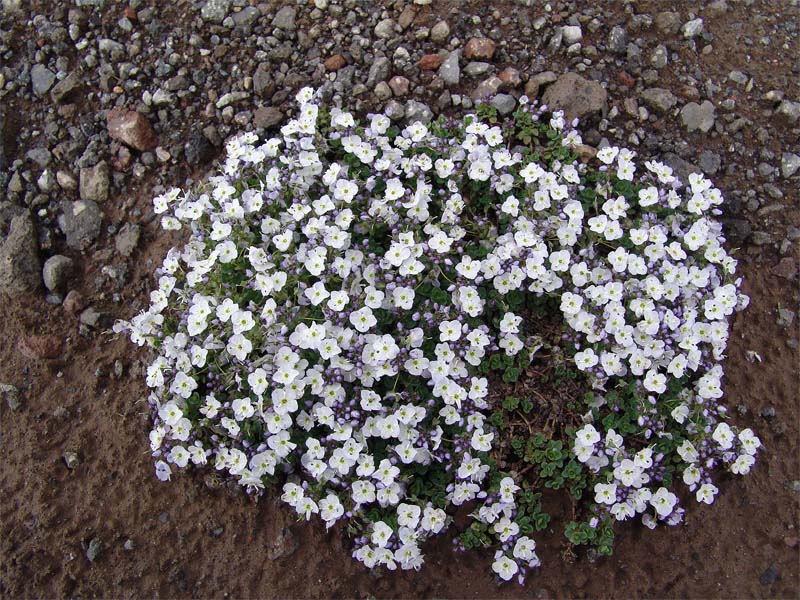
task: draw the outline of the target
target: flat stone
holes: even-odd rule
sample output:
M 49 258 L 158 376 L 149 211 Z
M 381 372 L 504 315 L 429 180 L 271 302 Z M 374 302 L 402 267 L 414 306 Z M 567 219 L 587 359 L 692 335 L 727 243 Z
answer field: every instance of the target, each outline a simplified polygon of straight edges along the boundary
M 713 126 L 715 121 L 715 106 L 707 100 L 699 105 L 693 102 L 687 104 L 681 110 L 681 119 L 688 132 L 692 132 L 698 130 L 704 133 L 708 132 Z
M 574 73 L 567 73 L 558 78 L 553 84 L 548 87 L 543 96 L 542 103 L 552 110 L 563 110 L 567 121 L 586 116 L 607 110 L 607 91 L 597 82 L 588 80 Z
M 493 57 L 496 49 L 496 45 L 491 39 L 474 37 L 467 42 L 464 54 L 467 60 L 478 59 L 491 60 Z
M 41 263 L 39 258 L 36 228 L 28 213 L 18 207 L 0 213 L 0 291 L 12 296 L 18 296 L 26 293 L 38 291 L 41 285 Z
M 141 230 L 141 226 L 134 223 L 126 223 L 117 234 L 115 240 L 115 246 L 120 255 L 127 257 L 131 256 L 139 241 Z
M 56 84 L 55 85 L 50 92 L 51 99 L 56 103 L 60 103 L 71 98 L 82 85 L 82 74 L 77 70 L 72 72 L 65 78 Z
M 66 285 L 74 270 L 74 262 L 68 257 L 61 255 L 54 255 L 45 261 L 42 271 L 43 280 L 46 288 L 53 292 L 62 292 L 66 287 Z
M 73 202 L 66 202 L 63 215 L 59 220 L 59 224 L 66 237 L 67 245 L 71 248 L 78 250 L 83 250 L 92 244 L 99 235 L 102 221 L 102 214 L 96 202 L 89 200 L 81 200 Z
M 56 78 L 54 73 L 41 64 L 35 64 L 32 68 L 30 74 L 32 87 L 35 94 L 40 97 L 44 97 L 54 84 Z
M 103 161 L 92 167 L 88 167 L 80 169 L 80 197 L 84 200 L 89 200 L 97 202 L 104 202 L 109 198 L 110 180 L 110 170 L 108 164 L 104 161 Z
M 255 111 L 253 119 L 255 126 L 262 129 L 269 129 L 281 123 L 283 119 L 283 113 L 277 107 L 260 107 Z
M 671 109 L 677 102 L 677 98 L 668 90 L 661 88 L 648 88 L 642 92 L 641 96 L 643 101 L 651 108 L 663 113 Z
M 283 6 L 276 14 L 272 22 L 274 27 L 288 31 L 294 31 L 296 28 L 296 9 L 291 6 Z
M 149 122 L 145 116 L 137 112 L 124 109 L 117 108 L 108 112 L 107 119 L 108 133 L 111 138 L 119 141 L 130 147 L 143 152 L 154 149 L 157 144 L 157 138 Z

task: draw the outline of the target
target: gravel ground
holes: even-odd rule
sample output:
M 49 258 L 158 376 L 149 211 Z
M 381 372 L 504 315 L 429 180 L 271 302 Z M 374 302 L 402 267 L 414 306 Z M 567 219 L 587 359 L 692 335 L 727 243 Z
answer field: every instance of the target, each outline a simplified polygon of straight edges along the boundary
M 754 305 L 737 323 L 741 335 L 730 352 L 731 405 L 741 406 L 742 420 L 766 431 L 771 462 L 744 492 L 752 506 L 725 500 L 714 520 L 725 532 L 688 524 L 697 547 L 677 533 L 653 533 L 652 551 L 668 557 L 674 543 L 685 564 L 645 569 L 651 587 L 618 570 L 635 552 L 631 537 L 618 558 L 592 563 L 580 556 L 572 584 L 559 584 L 557 550 L 526 595 L 796 595 L 798 589 L 797 526 L 800 470 L 797 458 L 798 241 L 800 234 L 800 6 L 797 0 L 572 2 L 524 0 L 499 2 L 322 0 L 304 1 L 190 0 L 0 0 L 0 298 L 0 324 L 7 340 L 0 350 L 0 446 L 10 458 L 0 471 L 4 500 L 0 501 L 0 593 L 4 595 L 302 595 L 494 595 L 500 593 L 484 575 L 464 583 L 464 569 L 445 567 L 449 554 L 415 585 L 412 576 L 371 577 L 347 563 L 348 582 L 335 582 L 336 568 L 311 558 L 307 583 L 302 570 L 279 563 L 301 538 L 335 561 L 348 561 L 339 541 L 289 524 L 281 508 L 254 508 L 239 498 L 229 507 L 223 492 L 210 492 L 202 480 L 168 492 L 154 483 L 145 451 L 145 424 L 130 400 L 140 394 L 141 357 L 104 333 L 114 318 L 128 318 L 146 303 L 151 268 L 172 241 L 157 230 L 149 200 L 165 187 L 191 185 L 213 170 L 226 138 L 241 131 L 274 129 L 289 111 L 295 91 L 306 84 L 321 88 L 330 101 L 363 113 L 383 111 L 397 121 L 426 120 L 440 113 L 459 114 L 486 100 L 506 115 L 523 93 L 580 118 L 588 153 L 607 144 L 624 145 L 671 164 L 681 176 L 701 170 L 726 194 L 723 217 L 731 246 L 739 249 Z M 186 557 L 186 540 L 217 545 L 214 557 L 257 539 L 272 565 L 264 571 L 275 578 L 285 567 L 288 580 L 274 585 L 248 561 L 242 585 L 234 568 L 202 567 L 202 555 Z M 101 498 L 109 474 L 97 470 L 109 462 L 122 480 L 128 453 L 138 455 L 125 484 L 109 495 L 112 518 L 97 518 L 97 502 L 64 506 L 60 499 Z M 752 563 L 732 559 L 712 572 L 714 586 L 691 573 L 700 565 L 743 551 L 754 552 Z M 146 576 L 138 585 L 124 571 L 132 555 Z M 167 530 L 180 551 L 159 550 L 157 539 Z M 764 371 L 745 359 L 760 344 Z M 197 519 L 209 519 L 205 536 L 194 535 Z M 198 495 L 211 496 L 205 509 L 192 509 Z M 96 406 L 114 393 L 113 410 Z M 194 521 L 168 508 L 182 506 Z M 141 540 L 127 537 L 139 525 Z M 756 536 L 742 546 L 739 534 Z M 741 489 L 732 481 L 727 496 Z

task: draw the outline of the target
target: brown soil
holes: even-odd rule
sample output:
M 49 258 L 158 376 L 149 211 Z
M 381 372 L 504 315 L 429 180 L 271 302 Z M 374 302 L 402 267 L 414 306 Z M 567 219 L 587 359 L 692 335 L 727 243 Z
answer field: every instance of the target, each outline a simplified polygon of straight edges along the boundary
M 752 305 L 735 319 L 725 369 L 727 402 L 737 424 L 754 428 L 765 446 L 750 476 L 725 479 L 716 502 L 710 507 L 689 502 L 684 526 L 652 531 L 638 525 L 619 528 L 614 556 L 593 561 L 584 553 L 565 563 L 557 504 L 552 529 L 536 536 L 544 566 L 522 587 L 510 583 L 499 587 L 489 573 L 489 552 L 452 553 L 449 538 L 438 539 L 426 548 L 426 564 L 419 573 L 370 572 L 350 558 L 347 537 L 337 528 L 326 534 L 320 523 L 299 523 L 273 494 L 256 502 L 232 491 L 211 476 L 178 476 L 169 485 L 157 482 L 147 447 L 148 420 L 141 364 L 145 356 L 126 341 L 101 332 L 86 338 L 78 334 L 78 320 L 36 296 L 0 304 L 0 381 L 20 387 L 22 406 L 16 411 L 0 403 L 0 593 L 1 597 L 460 597 L 464 598 L 629 597 L 798 597 L 800 587 L 798 494 L 789 484 L 800 479 L 799 351 L 786 342 L 800 338 L 797 319 L 788 332 L 776 323 L 777 307 L 797 308 L 797 283 L 771 273 L 777 257 L 769 252 L 740 252 L 745 291 L 751 295 Z M 119 305 L 111 302 L 111 290 L 94 286 L 101 265 L 111 262 L 101 251 L 83 259 L 77 286 L 96 308 L 126 319 L 143 307 L 151 281 L 148 273 L 172 242 L 148 222 Z M 31 334 L 53 335 L 64 343 L 59 358 L 33 361 L 18 350 L 19 341 Z M 750 73 L 797 96 L 792 78 L 774 74 L 772 60 L 756 46 Z M 780 225 L 800 223 L 797 190 L 787 189 L 787 211 L 778 216 Z M 746 66 L 726 63 L 722 52 L 700 59 L 713 75 Z M 137 206 L 148 215 L 150 189 L 129 190 L 127 212 Z M 754 98 L 742 98 L 743 112 L 757 122 L 762 116 Z M 104 547 L 93 563 L 86 558 L 87 543 L 97 537 Z M 77 452 L 81 463 L 72 471 L 62 457 L 68 451 Z M 717 177 L 723 191 L 743 183 L 736 177 Z M 697 150 L 716 147 L 722 142 L 704 137 Z M 764 359 L 760 365 L 747 360 L 751 350 Z M 718 23 L 722 36 L 730 20 L 730 14 Z M 124 366 L 121 377 L 113 373 L 116 360 Z M 760 416 L 766 407 L 774 408 L 774 418 Z M 750 138 L 747 145 L 755 152 L 759 144 Z M 126 539 L 134 541 L 134 549 L 124 549 Z

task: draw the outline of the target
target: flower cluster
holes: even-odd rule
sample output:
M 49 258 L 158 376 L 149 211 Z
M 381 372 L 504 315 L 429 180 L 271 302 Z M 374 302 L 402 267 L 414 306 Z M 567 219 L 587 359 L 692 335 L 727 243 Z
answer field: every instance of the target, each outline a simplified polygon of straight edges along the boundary
M 298 93 L 299 114 L 269 140 L 246 134 L 229 141 L 223 171 L 196 194 L 173 189 L 153 200 L 164 229 L 187 231 L 188 242 L 166 254 L 147 310 L 114 328 L 156 351 L 147 373 L 153 424 L 149 439 L 159 479 L 169 480 L 175 468 L 206 464 L 233 477 L 253 494 L 282 481 L 282 499 L 306 520 L 315 515 L 329 527 L 345 520 L 355 538 L 355 557 L 369 567 L 420 568 L 423 541 L 448 529 L 453 507 L 473 503 L 473 519 L 487 525 L 498 545 L 492 570 L 506 581 L 539 565 L 534 542 L 520 526 L 519 480 L 497 469 L 491 455 L 498 433 L 488 420 L 492 357 L 522 361 L 536 350 L 522 309 L 511 309 L 509 297 L 557 298 L 564 320 L 566 349 L 598 394 L 633 381 L 642 397 L 637 429 L 629 438 L 603 427 L 600 412 L 619 410 L 600 396 L 594 403 L 594 422 L 573 433 L 572 450 L 594 479 L 594 520 L 642 515 L 646 524 L 680 522 L 682 510 L 666 476 L 677 459 L 684 465 L 683 479 L 703 502 L 713 501 L 712 469 L 723 464 L 735 473 L 747 473 L 760 442 L 749 429 L 738 432 L 724 422 L 720 383 L 731 314 L 747 305 L 734 277 L 736 261 L 726 253 L 714 211 L 723 197 L 705 178 L 693 175 L 685 189 L 666 165 L 649 161 L 639 173 L 632 151 L 610 147 L 598 152 L 599 170 L 577 162 L 570 148 L 582 140 L 560 115 L 522 101 L 514 119 L 536 126 L 551 141 L 547 157 L 515 141 L 514 123 L 498 126 L 477 117 L 397 128 L 384 115 L 371 115 L 363 126 L 344 110 L 323 108 L 309 88 Z

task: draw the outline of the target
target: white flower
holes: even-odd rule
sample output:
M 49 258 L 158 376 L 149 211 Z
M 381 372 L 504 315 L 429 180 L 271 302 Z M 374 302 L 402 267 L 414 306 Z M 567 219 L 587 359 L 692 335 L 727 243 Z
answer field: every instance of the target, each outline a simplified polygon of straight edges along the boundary
M 519 568 L 516 562 L 504 555 L 502 555 L 493 562 L 492 569 L 499 577 L 505 581 L 509 581 L 518 572 Z

